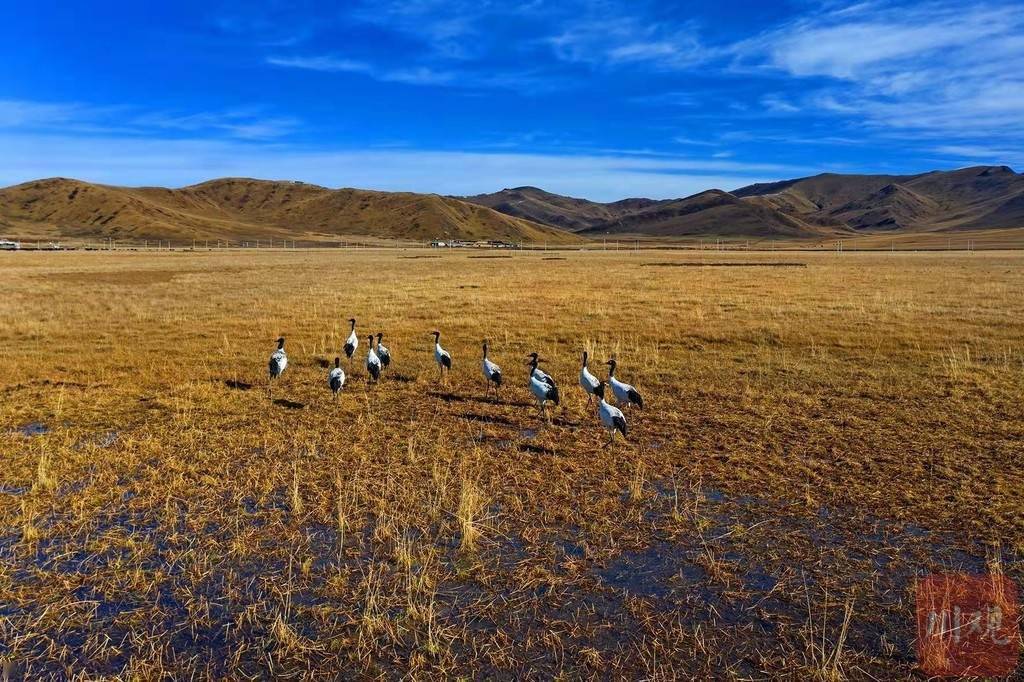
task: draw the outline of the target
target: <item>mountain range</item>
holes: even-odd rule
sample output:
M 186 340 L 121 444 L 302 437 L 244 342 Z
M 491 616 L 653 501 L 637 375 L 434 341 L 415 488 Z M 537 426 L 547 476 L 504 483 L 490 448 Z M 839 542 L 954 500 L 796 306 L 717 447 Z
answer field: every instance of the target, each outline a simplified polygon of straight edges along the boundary
M 656 200 L 635 198 L 605 204 L 555 195 L 534 187 L 520 187 L 489 194 L 465 197 L 466 201 L 483 205 L 513 216 L 555 226 L 587 236 L 610 235 L 636 235 L 666 237 L 725 236 L 808 238 L 893 231 L 904 232 L 952 231 L 1001 228 L 1024 228 L 1024 176 L 1005 166 L 984 166 L 911 175 L 859 175 L 830 173 L 779 182 L 749 185 L 730 192 L 714 189 L 680 199 Z
M 712 189 L 680 199 L 633 198 L 607 203 L 558 195 L 533 187 L 520 187 L 482 195 L 460 197 L 353 189 L 333 189 L 300 182 L 225 178 L 176 189 L 119 187 L 59 178 L 40 180 L 0 189 L 0 234 L 25 238 L 204 239 L 295 239 L 331 242 L 347 237 L 415 241 L 438 238 L 472 240 L 493 239 L 530 243 L 573 244 L 608 235 L 665 239 L 693 237 L 812 239 L 841 236 L 932 233 L 939 234 L 1018 228 L 1024 237 L 1024 176 L 1005 166 L 983 166 L 910 175 L 821 174 L 816 176 L 746 186 L 730 191 Z

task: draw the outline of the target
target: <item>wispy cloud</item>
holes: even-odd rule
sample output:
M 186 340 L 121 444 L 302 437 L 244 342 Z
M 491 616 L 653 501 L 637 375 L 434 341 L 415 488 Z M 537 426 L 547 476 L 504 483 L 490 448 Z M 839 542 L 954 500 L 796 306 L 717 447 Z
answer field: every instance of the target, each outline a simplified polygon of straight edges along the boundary
M 717 142 L 680 135 L 672 138 L 673 141 L 679 144 L 685 145 L 706 146 L 717 146 Z
M 396 63 L 330 54 L 296 55 L 273 54 L 266 59 L 268 64 L 328 72 L 360 73 L 380 81 L 473 88 L 502 88 L 540 93 L 565 86 L 568 67 L 584 65 L 596 68 L 677 71 L 705 61 L 712 53 L 698 42 L 694 28 L 686 22 L 655 21 L 646 15 L 647 7 L 613 0 L 595 3 L 576 0 L 554 3 L 537 0 L 515 4 L 461 0 L 386 0 L 357 4 L 345 13 L 347 20 L 367 24 L 419 44 L 400 68 Z M 494 27 L 522 31 L 526 37 L 514 40 Z
M 422 86 L 438 86 L 468 88 L 492 88 L 514 90 L 525 92 L 543 92 L 557 86 L 557 80 L 543 75 L 535 71 L 513 71 L 484 72 L 462 68 L 441 69 L 428 66 L 387 67 L 333 55 L 318 55 L 314 56 L 270 56 L 265 61 L 274 66 L 332 73 L 345 73 L 358 74 L 383 82 Z
M 449 71 L 440 71 L 426 67 L 392 68 L 380 68 L 366 62 L 327 55 L 291 57 L 275 56 L 266 58 L 268 63 L 276 66 L 325 72 L 362 74 L 380 81 L 419 85 L 447 85 L 457 82 L 461 79 L 457 73 Z
M 38 102 L 22 100 L 0 100 L 0 128 L 63 124 L 92 114 L 92 108 L 72 103 L 58 103 Z
M 329 55 L 317 55 L 313 56 L 270 56 L 265 59 L 267 63 L 276 66 L 326 72 L 339 72 L 368 73 L 372 71 L 372 67 L 366 62 Z
M 76 103 L 40 102 L 21 100 L 0 100 L 0 129 L 21 129 L 37 131 L 55 131 L 88 135 L 116 133 L 142 135 L 158 133 L 207 133 L 243 139 L 261 140 L 282 137 L 294 131 L 299 124 L 298 118 L 265 116 L 258 107 L 220 111 L 183 112 L 149 111 L 129 106 L 103 107 Z
M 606 6 L 606 15 L 599 18 L 570 22 L 559 32 L 546 40 L 560 60 L 612 68 L 622 66 L 639 65 L 665 70 L 683 70 L 694 66 L 708 59 L 710 53 L 697 39 L 692 26 L 647 22 L 628 13 L 609 13 Z
M 1007 66 L 1024 62 L 1024 5 L 1007 3 L 950 2 L 944 1 L 911 4 L 864 3 L 812 14 L 731 47 L 737 68 L 782 72 L 799 79 L 824 78 L 805 96 L 805 104 L 831 114 L 844 115 L 865 124 L 928 134 L 959 137 L 992 133 L 1024 132 L 1024 72 Z
M 325 150 L 292 146 L 255 144 L 226 140 L 160 139 L 123 137 L 89 138 L 37 134 L 23 135 L 0 134 L 0 146 L 5 149 L 5 162 L 0 169 L 0 185 L 57 175 L 115 184 L 182 186 L 215 177 L 242 176 L 303 180 L 333 187 L 352 186 L 383 190 L 400 190 L 462 195 L 493 191 L 500 187 L 535 184 L 556 192 L 602 200 L 613 200 L 628 196 L 681 197 L 713 187 L 730 187 L 785 177 L 806 169 L 774 164 L 748 164 L 733 160 L 678 157 L 660 158 L 627 155 L 496 153 L 476 153 L 424 150 Z
M 763 108 L 769 112 L 786 114 L 799 112 L 800 108 L 789 101 L 785 98 L 779 95 L 765 95 L 760 101 Z
M 697 106 L 701 102 L 703 93 L 688 91 L 668 91 L 647 95 L 642 95 L 630 97 L 628 101 L 638 104 L 660 106 L 691 107 Z
M 966 163 L 975 163 L 980 165 L 991 164 L 1007 164 L 1017 166 L 1019 171 L 1024 162 L 1024 146 L 1014 147 L 995 146 L 997 147 L 975 144 L 950 144 L 933 146 L 930 151 L 945 157 L 955 157 L 962 160 Z
M 244 139 L 267 139 L 281 137 L 293 132 L 299 126 L 299 121 L 291 117 L 262 117 L 258 112 L 249 110 L 233 110 L 220 112 L 204 112 L 187 114 L 151 113 L 133 117 L 128 120 L 129 125 L 146 129 L 161 129 L 191 133 L 206 131 L 221 132 L 233 137 Z

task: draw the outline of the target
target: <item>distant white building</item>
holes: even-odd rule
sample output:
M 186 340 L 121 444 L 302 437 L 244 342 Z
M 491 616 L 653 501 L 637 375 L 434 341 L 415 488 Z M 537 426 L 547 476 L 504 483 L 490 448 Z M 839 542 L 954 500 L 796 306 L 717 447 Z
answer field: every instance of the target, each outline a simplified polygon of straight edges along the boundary
M 446 242 L 439 240 L 434 239 L 431 243 L 431 247 L 436 248 L 445 248 L 449 245 Z
M 0 240 L 0 250 L 10 250 L 8 251 L 20 250 L 21 246 L 19 242 L 14 241 L 10 240 Z

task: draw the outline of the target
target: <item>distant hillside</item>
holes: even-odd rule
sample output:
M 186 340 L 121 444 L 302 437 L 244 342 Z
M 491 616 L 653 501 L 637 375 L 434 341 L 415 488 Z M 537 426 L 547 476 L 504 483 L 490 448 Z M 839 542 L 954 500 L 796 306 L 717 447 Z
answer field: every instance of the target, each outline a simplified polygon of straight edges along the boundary
M 550 193 L 535 187 L 518 187 L 489 194 L 461 197 L 465 201 L 492 208 L 505 214 L 572 231 L 581 231 L 648 207 L 659 202 L 651 199 L 626 199 L 612 203 L 602 203 Z
M 902 176 L 823 174 L 817 176 L 752 185 L 729 192 L 709 190 L 690 197 L 672 200 L 630 199 L 606 204 L 552 194 L 530 186 L 465 199 L 512 215 L 594 236 L 602 234 L 631 234 L 661 237 L 692 236 L 725 236 L 819 238 L 827 235 L 1024 228 L 1024 176 L 1004 166 L 989 166 Z
M 810 237 L 831 233 L 830 229 L 794 218 L 772 207 L 741 199 L 722 190 L 710 190 L 681 200 L 659 202 L 616 219 L 590 228 L 582 233 L 591 237 L 603 234 L 632 234 L 663 237 L 690 236 L 707 236 Z
M 325 240 L 349 237 L 420 240 L 439 238 L 472 240 L 487 239 L 557 244 L 579 242 L 580 238 L 553 227 L 513 217 L 474 204 L 438 195 L 327 188 L 296 182 L 243 179 L 220 179 L 178 189 L 117 187 L 59 178 L 29 182 L 0 190 L 0 233 L 23 236 L 134 239 L 230 239 L 291 238 Z
M 982 166 L 942 172 L 938 171 L 915 175 L 854 175 L 826 174 L 775 183 L 751 185 L 734 191 L 737 197 L 768 199 L 792 215 L 806 220 L 831 221 L 858 231 L 888 230 L 943 231 L 1024 227 L 1024 177 L 1005 166 Z

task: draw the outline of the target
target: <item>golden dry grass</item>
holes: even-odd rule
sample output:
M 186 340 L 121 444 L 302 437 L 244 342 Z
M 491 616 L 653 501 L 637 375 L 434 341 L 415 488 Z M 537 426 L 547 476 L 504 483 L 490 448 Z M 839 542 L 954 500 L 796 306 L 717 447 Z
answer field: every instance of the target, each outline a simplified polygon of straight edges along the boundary
M 399 251 L 1 254 L 5 296 L 0 301 L 0 453 L 0 657 L 29 677 L 307 677 L 419 675 L 522 676 L 902 677 L 914 669 L 912 578 L 930 569 L 982 569 L 997 551 L 1002 572 L 1021 583 L 1024 545 L 1024 296 L 1024 256 L 1016 254 L 895 254 L 545 253 L 483 254 Z M 578 354 L 585 346 L 597 362 L 615 353 L 623 376 L 643 392 L 647 411 L 630 414 L 630 438 L 609 447 L 576 382 Z M 378 386 L 366 386 L 362 346 L 338 405 L 324 382 L 353 315 L 362 334 L 381 331 L 395 359 Z M 545 427 L 525 390 L 525 354 L 538 350 L 562 386 L 563 404 Z M 500 405 L 485 397 L 478 346 L 486 336 L 507 380 Z M 279 334 L 287 337 L 290 366 L 268 403 L 265 364 Z M 437 328 L 455 360 L 450 381 L 436 385 L 429 332 Z

